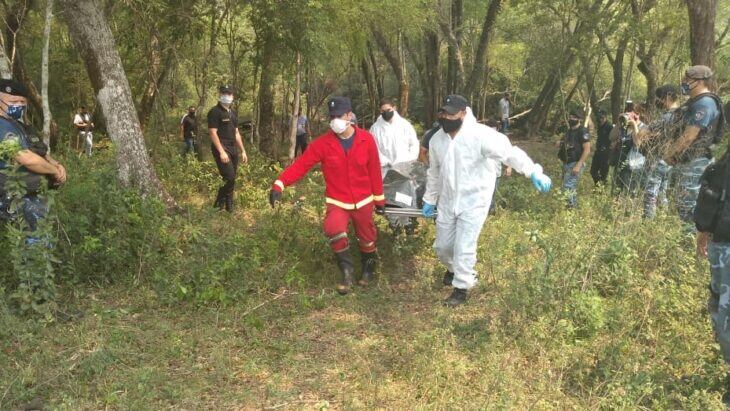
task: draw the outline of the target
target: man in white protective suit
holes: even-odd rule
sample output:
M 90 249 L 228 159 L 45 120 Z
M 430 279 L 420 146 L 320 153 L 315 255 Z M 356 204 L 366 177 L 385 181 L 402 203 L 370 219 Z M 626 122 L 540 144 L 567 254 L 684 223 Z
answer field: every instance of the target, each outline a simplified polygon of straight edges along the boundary
M 439 259 L 447 268 L 443 282 L 454 287 L 451 296 L 444 301 L 445 305 L 453 307 L 460 305 L 467 299 L 467 293 L 477 282 L 475 267 L 478 238 L 488 214 L 496 178 L 494 162 L 506 164 L 519 173 L 530 177 L 534 186 L 542 193 L 550 191 L 551 179 L 543 173 L 542 167 L 531 160 L 523 150 L 512 145 L 506 136 L 484 125 L 479 124 L 473 116 L 467 116 L 468 103 L 464 97 L 457 95 L 446 96 L 439 114 L 439 121 L 442 127 L 431 139 L 429 151 L 430 166 L 428 172 L 426 192 L 424 196 L 423 216 L 433 218 L 438 205 L 438 215 L 436 221 L 436 237 L 434 248 Z
M 380 111 L 380 115 L 370 129 L 370 133 L 374 136 L 378 149 L 381 165 L 381 169 L 382 177 L 385 178 L 387 172 L 392 165 L 404 162 L 410 162 L 418 159 L 420 144 L 415 130 L 411 123 L 400 116 L 394 103 L 391 99 L 385 98 L 381 100 Z

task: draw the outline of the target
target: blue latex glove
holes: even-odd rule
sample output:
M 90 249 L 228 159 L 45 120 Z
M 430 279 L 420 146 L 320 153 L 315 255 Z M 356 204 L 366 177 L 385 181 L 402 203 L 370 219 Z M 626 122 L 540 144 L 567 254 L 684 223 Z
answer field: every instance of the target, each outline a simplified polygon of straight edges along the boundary
M 423 216 L 427 218 L 432 218 L 434 217 L 436 208 L 435 205 L 427 204 L 429 203 L 424 203 L 422 210 Z
M 541 193 L 546 193 L 550 190 L 552 183 L 550 178 L 542 172 L 541 168 L 534 172 L 531 176 L 531 180 L 536 189 Z

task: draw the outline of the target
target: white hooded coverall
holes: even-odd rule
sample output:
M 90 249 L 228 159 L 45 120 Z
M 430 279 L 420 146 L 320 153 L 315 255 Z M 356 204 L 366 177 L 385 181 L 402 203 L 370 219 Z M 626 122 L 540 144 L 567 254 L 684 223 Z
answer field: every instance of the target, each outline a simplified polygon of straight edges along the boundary
M 412 125 L 405 119 L 400 116 L 398 112 L 394 112 L 393 117 L 390 122 L 385 121 L 381 115 L 371 127 L 369 132 L 374 136 L 378 148 L 381 165 L 381 170 L 383 179 L 392 165 L 404 162 L 411 162 L 417 160 L 419 154 L 420 146 L 416 132 Z
M 529 177 L 536 171 L 542 172 L 542 168 L 531 160 L 523 150 L 512 145 L 505 135 L 489 127 L 478 123 L 468 108 L 467 115 L 462 126 L 453 139 L 441 129 L 431 139 L 429 150 L 430 165 L 428 171 L 426 192 L 423 199 L 428 204 L 437 205 L 436 236 L 434 248 L 439 259 L 449 271 L 454 273 L 453 287 L 463 289 L 471 289 L 477 282 L 475 267 L 476 262 L 477 244 L 482 227 L 488 215 L 498 170 L 503 162 L 518 172 Z

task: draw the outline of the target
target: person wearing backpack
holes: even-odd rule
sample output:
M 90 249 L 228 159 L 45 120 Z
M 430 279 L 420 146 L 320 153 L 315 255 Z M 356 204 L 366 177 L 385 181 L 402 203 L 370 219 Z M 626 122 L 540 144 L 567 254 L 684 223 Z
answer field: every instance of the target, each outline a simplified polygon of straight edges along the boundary
M 677 180 L 676 205 L 680 219 L 685 222 L 687 231 L 693 231 L 692 225 L 693 211 L 695 207 L 700 186 L 700 178 L 705 170 L 713 161 L 712 146 L 721 140 L 724 121 L 721 102 L 717 95 L 711 92 L 709 86 L 713 73 L 709 66 L 697 65 L 687 69 L 681 87 L 682 94 L 689 95 L 689 99 L 684 105 L 680 107 L 683 129 L 680 136 L 670 144 L 663 158 L 667 164 L 674 166 Z
M 698 231 L 697 238 L 697 249 L 698 257 L 709 259 L 711 272 L 710 293 L 708 301 L 708 308 L 716 340 L 720 346 L 722 354 L 726 362 L 730 365 L 730 197 L 730 152 L 726 152 L 720 161 L 707 167 L 700 179 L 700 187 L 695 209 L 693 215 L 695 226 Z M 723 401 L 726 405 L 730 404 L 730 377 L 725 384 L 727 390 L 723 396 Z M 730 114 L 730 103 L 725 108 L 725 118 Z

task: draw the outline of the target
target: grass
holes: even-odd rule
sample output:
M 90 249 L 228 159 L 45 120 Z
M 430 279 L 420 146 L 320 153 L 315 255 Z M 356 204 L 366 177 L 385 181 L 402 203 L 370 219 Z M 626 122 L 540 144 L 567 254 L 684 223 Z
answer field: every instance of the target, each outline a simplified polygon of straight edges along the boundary
M 450 291 L 439 285 L 442 272 L 430 248 L 434 233 L 433 224 L 423 224 L 416 239 L 394 238 L 379 220 L 381 267 L 377 284 L 342 297 L 333 292 L 336 269 L 319 232 L 322 207 L 318 199 L 318 177 L 287 193 L 287 204 L 276 212 L 263 207 L 267 183 L 276 170 L 255 171 L 252 167 L 240 195 L 244 206 L 233 216 L 208 212 L 199 192 L 216 181 L 196 177 L 193 185 L 176 185 L 173 171 L 163 177 L 191 212 L 166 228 L 179 252 L 163 264 L 141 257 L 135 273 L 119 273 L 133 280 L 63 288 L 62 304 L 71 316 L 49 324 L 21 320 L 6 313 L 0 313 L 0 409 L 15 409 L 39 397 L 48 409 L 592 409 L 719 409 L 724 374 L 705 311 L 707 266 L 694 260 L 691 240 L 681 236 L 676 217 L 666 212 L 650 223 L 641 220 L 635 203 L 616 203 L 600 191 L 592 193 L 588 174 L 583 177 L 581 210 L 565 211 L 559 194 L 539 198 L 519 176 L 503 180 L 499 189 L 508 207 L 489 219 L 478 246 L 480 282 L 467 305 L 451 311 L 440 304 Z M 199 283 L 204 276 L 220 276 L 215 289 L 228 290 L 227 299 L 170 299 L 153 279 L 165 275 L 167 283 L 189 285 L 192 274 Z M 540 158 L 555 177 L 557 168 L 544 153 L 554 150 L 531 142 L 527 151 Z M 242 256 L 220 262 L 228 253 Z

